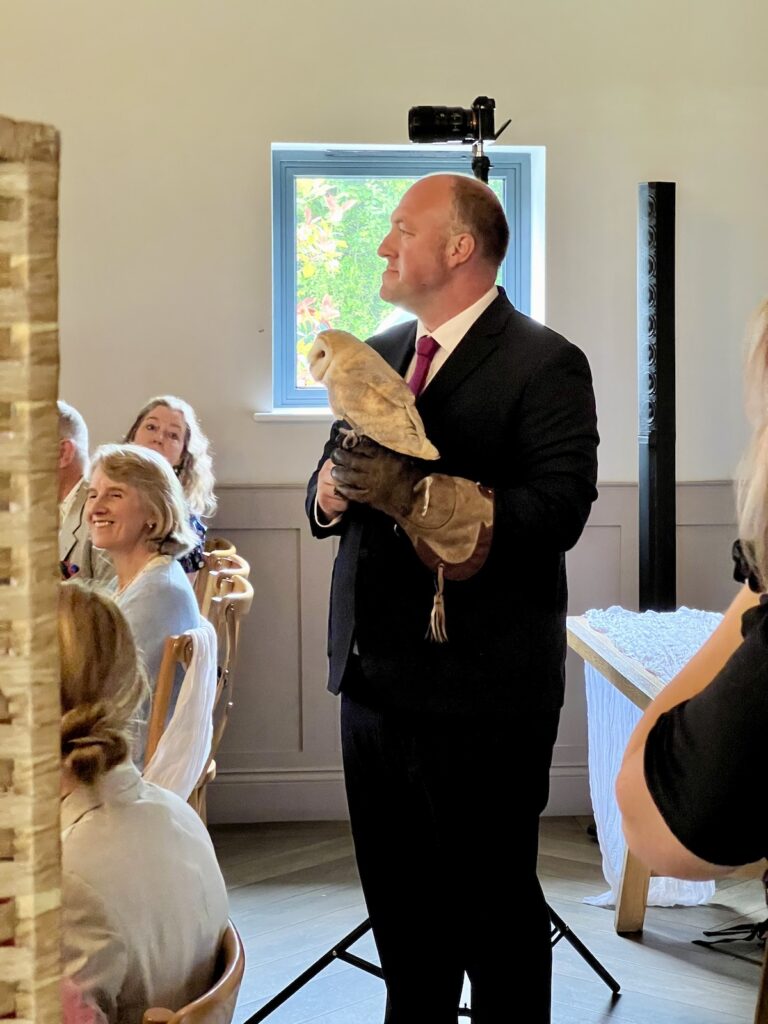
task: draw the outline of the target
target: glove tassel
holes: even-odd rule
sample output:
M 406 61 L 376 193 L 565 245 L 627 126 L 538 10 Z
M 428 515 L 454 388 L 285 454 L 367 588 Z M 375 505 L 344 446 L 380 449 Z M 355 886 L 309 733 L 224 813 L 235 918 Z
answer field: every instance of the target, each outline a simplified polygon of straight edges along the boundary
M 429 639 L 442 644 L 448 640 L 446 628 L 444 598 L 444 578 L 443 563 L 441 562 L 437 569 L 436 590 L 430 620 L 430 625 L 428 633 Z

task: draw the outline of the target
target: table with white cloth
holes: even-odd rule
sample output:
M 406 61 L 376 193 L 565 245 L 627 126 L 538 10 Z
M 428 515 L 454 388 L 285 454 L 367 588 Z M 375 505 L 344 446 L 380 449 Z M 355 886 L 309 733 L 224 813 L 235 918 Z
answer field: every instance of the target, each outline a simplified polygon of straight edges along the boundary
M 584 659 L 587 702 L 589 784 L 608 892 L 586 901 L 596 905 L 616 906 L 615 925 L 619 934 L 642 930 L 646 906 L 696 905 L 707 901 L 714 895 L 714 882 L 694 882 L 651 876 L 647 869 L 626 849 L 614 788 L 626 744 L 644 709 L 707 640 L 722 618 L 722 614 L 683 607 L 674 612 L 633 612 L 617 606 L 567 618 L 568 645 Z

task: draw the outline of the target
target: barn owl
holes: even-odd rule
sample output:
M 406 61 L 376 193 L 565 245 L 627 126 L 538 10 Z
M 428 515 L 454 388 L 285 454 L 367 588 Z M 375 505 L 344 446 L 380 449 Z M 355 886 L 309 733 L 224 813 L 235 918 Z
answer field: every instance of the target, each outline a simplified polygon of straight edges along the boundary
M 362 435 L 398 453 L 425 460 L 439 459 L 439 453 L 426 436 L 422 420 L 416 409 L 414 396 L 403 379 L 373 348 L 346 332 L 335 330 L 327 330 L 319 333 L 308 355 L 309 369 L 314 380 L 326 386 L 330 406 L 335 416 L 346 421 L 352 430 L 346 432 L 344 445 L 351 448 Z

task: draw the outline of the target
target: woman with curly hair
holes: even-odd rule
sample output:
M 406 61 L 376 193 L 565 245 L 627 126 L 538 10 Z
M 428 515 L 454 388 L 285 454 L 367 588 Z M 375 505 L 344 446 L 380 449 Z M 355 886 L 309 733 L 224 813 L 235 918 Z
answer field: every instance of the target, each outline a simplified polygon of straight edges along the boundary
M 141 409 L 126 436 L 126 441 L 157 451 L 164 456 L 173 468 L 182 485 L 189 513 L 190 524 L 198 537 L 195 547 L 180 559 L 185 572 L 194 573 L 203 566 L 203 548 L 206 528 L 200 519 L 212 516 L 216 512 L 217 502 L 213 489 L 214 481 L 209 441 L 201 429 L 195 412 L 187 402 L 175 396 L 166 395 L 153 398 Z
M 195 812 L 176 795 L 143 780 L 130 758 L 130 725 L 148 690 L 129 625 L 115 602 L 107 594 L 75 580 L 61 585 L 58 624 L 61 661 L 62 851 L 63 968 L 85 998 L 96 1002 L 111 1024 L 135 1024 L 150 1006 L 181 1007 L 206 991 L 213 980 L 217 954 L 228 916 L 226 889 L 207 830 Z
M 764 770 L 765 737 L 768 732 L 768 448 L 768 300 L 758 309 L 750 332 L 745 374 L 748 414 L 753 426 L 751 443 L 741 468 L 737 497 L 740 540 L 735 544 L 736 579 L 744 584 L 709 640 L 646 710 L 629 741 L 617 783 L 617 795 L 629 848 L 657 874 L 692 879 L 713 879 L 768 855 L 768 826 L 755 798 Z

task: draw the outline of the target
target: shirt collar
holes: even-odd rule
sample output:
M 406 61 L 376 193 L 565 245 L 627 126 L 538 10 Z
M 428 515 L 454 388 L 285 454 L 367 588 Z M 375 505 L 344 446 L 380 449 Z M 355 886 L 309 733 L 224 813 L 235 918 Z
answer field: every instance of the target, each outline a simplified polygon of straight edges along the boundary
M 73 506 L 79 491 L 84 482 L 84 478 L 82 476 L 68 493 L 59 505 L 60 518 L 60 522 L 64 522 L 69 514 Z
M 135 802 L 142 784 L 141 776 L 132 761 L 128 760 L 118 765 L 106 773 L 93 785 L 78 784 L 61 802 L 61 829 L 62 833 L 73 825 L 89 811 L 106 804 Z
M 481 298 L 433 331 L 428 332 L 421 320 L 417 320 L 417 339 L 425 335 L 431 336 L 447 354 L 451 353 L 486 309 L 490 306 L 499 294 L 495 284 Z

